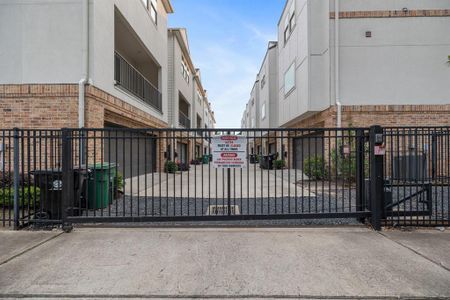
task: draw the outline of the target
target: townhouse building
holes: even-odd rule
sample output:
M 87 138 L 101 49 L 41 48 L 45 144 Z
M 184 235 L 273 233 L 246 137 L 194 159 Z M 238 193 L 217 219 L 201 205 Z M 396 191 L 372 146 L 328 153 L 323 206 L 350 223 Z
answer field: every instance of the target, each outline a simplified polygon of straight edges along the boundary
M 0 2 L 0 28 L 9 28 L 0 32 L 1 47 L 0 56 L 0 106 L 0 128 L 58 129 L 63 128 L 193 128 L 196 121 L 192 116 L 195 108 L 194 96 L 197 91 L 203 105 L 205 93 L 189 54 L 187 39 L 184 30 L 168 30 L 168 16 L 174 12 L 170 0 L 59 0 L 55 1 L 45 0 L 23 1 L 5 0 Z M 125 170 L 120 170 L 128 176 L 135 176 L 153 170 L 162 165 L 167 156 L 167 139 L 157 139 L 161 134 L 156 131 L 148 133 L 133 133 L 134 139 L 123 138 L 117 143 L 103 145 L 105 160 L 115 162 L 128 149 L 134 149 Z M 180 145 L 178 151 L 186 163 L 188 150 Z M 139 168 L 139 161 L 143 161 L 144 154 L 149 158 L 149 166 Z M 173 67 L 175 48 L 177 52 L 177 66 Z M 108 153 L 120 153 L 107 158 Z
M 278 127 L 278 43 L 274 41 L 268 42 L 268 47 L 258 74 L 250 95 L 250 99 L 246 106 L 241 122 L 241 128 L 274 128 Z M 252 139 L 250 148 L 251 154 L 273 153 L 276 152 L 274 139 L 264 139 L 264 143 L 260 143 L 261 140 L 255 140 L 255 146 Z M 267 136 L 267 133 L 262 134 Z M 258 135 L 259 133 L 254 133 Z
M 201 81 L 201 74 L 200 70 L 195 68 L 190 53 L 187 32 L 186 28 L 170 28 L 168 31 L 168 60 L 169 76 L 168 83 L 169 105 L 169 113 L 170 127 L 174 128 L 195 129 L 214 128 L 215 119 L 213 122 L 211 106 L 207 98 L 206 92 Z M 195 137 L 196 133 L 185 133 L 186 139 L 179 139 L 174 147 L 169 146 L 168 152 L 178 161 L 182 163 L 188 163 L 193 159 L 201 157 L 204 153 L 204 147 L 207 142 L 202 138 L 187 138 L 188 136 Z
M 391 1 L 341 0 L 318 1 L 310 0 L 287 0 L 278 24 L 278 43 L 277 47 L 278 83 L 276 87 L 276 98 L 277 120 L 272 127 L 291 128 L 359 127 L 366 127 L 376 124 L 384 126 L 405 126 L 450 125 L 450 68 L 447 62 L 450 51 L 450 1 L 429 0 L 423 1 L 405 0 Z M 304 158 L 312 152 L 300 138 L 293 138 L 289 144 L 276 145 L 277 152 L 284 153 L 283 147 L 291 150 L 293 166 L 300 165 Z M 272 122 L 264 122 L 262 112 L 255 126 L 261 128 Z M 243 114 L 242 126 L 247 123 L 247 113 Z M 266 112 L 267 108 L 259 107 L 257 111 Z M 322 145 L 317 145 L 318 152 L 322 151 Z M 270 117 L 275 109 L 270 106 Z M 259 100 L 261 106 L 266 101 Z
M 116 126 L 164 128 L 168 123 L 167 65 L 167 17 L 173 10 L 169 0 L 110 0 L 100 1 L 84 0 L 62 1 L 23 1 L 5 0 L 0 3 L 1 27 L 10 29 L 0 31 L 3 46 L 0 56 L 0 65 L 3 71 L 0 75 L 2 106 L 1 115 L 3 128 L 19 127 L 28 128 L 94 127 Z
M 387 125 L 442 125 L 450 123 L 450 70 L 445 63 L 450 51 L 450 1 L 431 0 L 421 1 L 368 1 L 358 0 L 322 1 L 288 0 L 278 24 L 279 56 L 279 127 L 317 127 Z

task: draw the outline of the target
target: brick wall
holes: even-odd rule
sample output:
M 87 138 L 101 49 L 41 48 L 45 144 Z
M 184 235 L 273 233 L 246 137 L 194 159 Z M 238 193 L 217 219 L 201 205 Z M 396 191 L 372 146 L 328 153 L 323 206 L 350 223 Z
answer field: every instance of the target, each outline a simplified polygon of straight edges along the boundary
M 364 18 L 388 18 L 411 17 L 446 17 L 450 16 L 450 9 L 440 9 L 438 10 L 389 10 L 367 11 L 344 11 L 339 13 L 339 18 L 343 19 Z M 335 19 L 335 12 L 330 12 L 330 19 Z
M 0 119 L 4 121 L 0 122 L 0 128 L 11 128 L 15 127 L 26 128 L 48 128 L 57 129 L 65 127 L 78 127 L 78 85 L 72 84 L 49 84 L 31 85 L 25 84 L 23 85 L 0 85 Z M 102 128 L 106 121 L 133 128 L 142 127 L 163 128 L 168 127 L 166 123 L 143 111 L 93 86 L 86 86 L 86 127 Z
M 16 127 L 23 129 L 45 129 L 78 128 L 78 84 L 24 84 L 22 85 L 0 85 L 0 129 L 10 129 Z M 86 86 L 85 118 L 86 127 L 97 128 L 103 128 L 106 121 L 125 127 L 136 128 L 167 128 L 167 124 L 151 115 L 93 86 Z M 162 166 L 163 153 L 166 148 L 161 139 L 157 145 L 159 161 L 158 168 Z M 50 157 L 43 147 L 36 159 Z M 6 150 L 9 146 L 6 138 L 3 142 Z M 91 140 L 88 145 L 91 152 L 93 148 Z M 100 159 L 100 154 L 97 155 L 96 161 Z M 5 157 L 5 161 L 9 161 L 9 157 Z M 32 144 L 30 151 L 34 151 Z M 32 156 L 30 163 L 34 161 Z
M 342 127 L 368 127 L 372 125 L 391 126 L 450 126 L 450 105 L 378 105 L 370 106 L 365 105 L 361 106 L 342 106 Z M 284 127 L 293 128 L 311 128 L 336 127 L 336 110 L 334 106 L 328 109 L 301 120 L 292 122 Z

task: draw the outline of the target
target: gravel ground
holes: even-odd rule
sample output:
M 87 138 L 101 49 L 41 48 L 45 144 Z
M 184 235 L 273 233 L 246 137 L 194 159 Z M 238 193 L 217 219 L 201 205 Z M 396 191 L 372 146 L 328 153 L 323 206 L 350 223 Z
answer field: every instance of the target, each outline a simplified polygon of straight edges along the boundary
M 356 190 L 347 188 L 344 192 L 339 189 L 337 194 L 333 191 L 324 191 L 324 193 L 318 193 L 313 197 L 304 196 L 300 197 L 255 198 L 231 199 L 231 203 L 240 215 L 270 215 L 276 217 L 282 215 L 309 213 L 330 213 L 357 212 L 356 199 Z M 204 198 L 154 197 L 123 196 L 116 200 L 108 207 L 103 210 L 103 216 L 124 216 L 128 217 L 149 216 L 154 216 L 156 221 L 158 217 L 180 217 L 216 215 L 216 212 L 211 211 L 212 207 L 217 205 L 220 209 L 227 205 L 227 199 L 219 198 Z M 359 224 L 355 218 L 344 218 L 340 219 L 332 218 L 311 219 L 304 218 L 300 219 L 270 220 L 235 221 L 197 221 L 189 223 L 197 225 L 234 225 L 238 226 L 247 225 L 328 225 L 333 224 L 352 225 Z M 449 208 L 450 204 L 449 187 L 433 187 L 432 192 L 432 199 L 431 220 L 449 220 Z M 402 211 L 427 211 L 426 196 L 422 194 L 393 208 L 394 215 Z M 420 188 L 414 187 L 394 187 L 392 191 L 393 202 L 418 192 Z M 409 220 L 430 220 L 430 216 L 421 216 L 419 217 L 400 217 Z M 102 210 L 91 211 L 88 216 L 102 216 Z M 387 224 L 393 224 L 400 219 L 396 215 Z M 226 211 L 218 211 L 217 215 L 227 215 Z M 187 224 L 184 222 L 171 222 L 172 225 L 181 224 Z

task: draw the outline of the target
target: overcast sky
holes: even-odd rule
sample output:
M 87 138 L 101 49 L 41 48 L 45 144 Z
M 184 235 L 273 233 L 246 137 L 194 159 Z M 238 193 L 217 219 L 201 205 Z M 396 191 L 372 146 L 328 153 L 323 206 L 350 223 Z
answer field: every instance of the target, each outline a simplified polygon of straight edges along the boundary
M 169 16 L 169 27 L 187 27 L 191 55 L 196 67 L 201 69 L 202 81 L 214 109 L 217 123 L 216 127 L 225 128 L 235 127 L 239 128 L 243 111 L 250 96 L 250 92 L 264 56 L 269 40 L 277 40 L 277 23 L 286 0 L 171 0 L 175 13 Z

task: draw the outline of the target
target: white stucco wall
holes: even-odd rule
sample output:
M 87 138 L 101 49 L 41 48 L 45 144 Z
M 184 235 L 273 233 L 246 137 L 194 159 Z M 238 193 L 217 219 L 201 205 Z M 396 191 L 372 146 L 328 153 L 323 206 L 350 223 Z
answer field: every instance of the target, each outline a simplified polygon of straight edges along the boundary
M 446 64 L 447 58 L 450 53 L 450 17 L 414 18 L 358 19 L 346 19 L 341 21 L 341 97 L 343 105 L 416 104 L 441 104 L 450 103 L 450 67 Z M 372 31 L 372 38 L 365 38 L 365 31 Z
M 82 33 L 81 29 L 82 21 L 82 6 L 80 0 L 1 0 L 0 5 L 0 70 L 0 84 L 49 83 L 74 83 L 80 80 L 82 73 Z
M 90 22 L 89 76 L 95 86 L 164 121 L 168 121 L 167 114 L 167 15 L 161 1 L 158 1 L 158 24 L 155 25 L 141 0 L 90 0 Z M 82 27 L 83 23 L 82 0 L 1 0 L 0 5 L 0 66 L 2 70 L 0 74 L 0 83 L 13 83 L 17 84 L 28 83 L 69 83 L 76 84 L 82 77 L 82 38 Z M 139 99 L 119 89 L 114 86 L 114 18 L 115 6 L 119 10 L 136 33 L 141 42 L 147 49 L 149 54 L 161 68 L 159 76 L 159 89 L 162 94 L 163 114 L 157 111 Z

